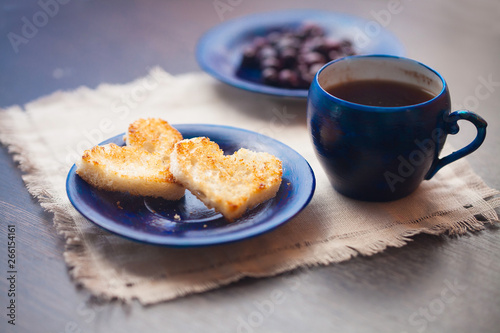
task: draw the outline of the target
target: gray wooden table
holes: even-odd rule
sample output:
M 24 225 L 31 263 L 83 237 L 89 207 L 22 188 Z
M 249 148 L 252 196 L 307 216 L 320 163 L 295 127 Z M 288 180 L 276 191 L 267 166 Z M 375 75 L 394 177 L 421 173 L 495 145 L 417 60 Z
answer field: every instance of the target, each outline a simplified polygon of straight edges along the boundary
M 332 332 L 500 332 L 500 232 L 497 226 L 461 237 L 417 235 L 409 245 L 369 257 L 359 257 L 340 264 L 301 270 L 269 279 L 247 279 L 220 289 L 145 308 L 136 303 L 125 305 L 116 302 L 100 304 L 89 299 L 89 292 L 80 289 L 70 280 L 63 258 L 64 241 L 56 233 L 51 218 L 28 193 L 23 184 L 20 171 L 5 147 L 0 148 L 0 242 L 2 251 L 0 289 L 0 332 Z M 194 57 L 196 41 L 207 29 L 223 21 L 254 12 L 290 8 L 317 8 L 358 15 L 393 32 L 405 44 L 407 56 L 420 60 L 441 72 L 450 84 L 454 106 L 469 106 L 489 121 L 487 139 L 481 148 L 468 159 L 477 173 L 492 187 L 500 189 L 500 4 L 499 0 L 341 1 L 252 1 L 248 0 L 146 1 L 43 0 L 39 2 L 6 0 L 0 4 L 0 107 L 22 104 L 60 89 L 70 89 L 83 85 L 94 87 L 103 82 L 124 83 L 145 75 L 151 67 L 158 65 L 173 74 L 199 70 Z M 18 279 L 16 283 L 17 301 L 16 326 L 8 325 L 7 227 L 10 223 L 16 225 Z M 461 134 L 450 142 L 461 147 L 473 138 L 474 130 L 464 122 Z M 281 302 L 270 302 L 275 289 L 282 292 Z M 26 21 L 38 24 L 30 30 Z

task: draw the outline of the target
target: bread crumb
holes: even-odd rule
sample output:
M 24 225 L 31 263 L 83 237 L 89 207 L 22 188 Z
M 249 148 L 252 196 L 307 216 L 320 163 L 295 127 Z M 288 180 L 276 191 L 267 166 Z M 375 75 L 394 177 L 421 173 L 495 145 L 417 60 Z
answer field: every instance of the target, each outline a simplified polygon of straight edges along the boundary
M 176 221 L 180 221 L 181 219 L 180 215 L 176 214 L 175 213 L 174 218 Z
M 120 205 L 120 201 L 117 201 L 116 204 L 119 209 L 123 209 L 124 208 Z

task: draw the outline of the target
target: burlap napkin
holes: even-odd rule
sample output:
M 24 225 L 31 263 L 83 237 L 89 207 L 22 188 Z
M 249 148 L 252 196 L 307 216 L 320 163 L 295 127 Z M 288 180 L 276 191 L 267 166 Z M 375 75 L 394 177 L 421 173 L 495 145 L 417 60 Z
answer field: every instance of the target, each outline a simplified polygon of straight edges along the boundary
M 484 223 L 499 220 L 494 208 L 500 206 L 499 192 L 486 186 L 463 159 L 446 167 L 430 181 L 424 182 L 416 192 L 407 198 L 392 203 L 369 203 L 350 200 L 338 194 L 332 189 L 314 155 L 306 127 L 306 105 L 304 101 L 295 101 L 258 95 L 221 84 L 203 73 L 192 73 L 174 77 L 155 67 L 146 77 L 124 85 L 100 85 L 96 90 L 83 87 L 71 92 L 57 92 L 28 104 L 23 108 L 14 106 L 0 112 L 0 140 L 8 147 L 24 172 L 24 180 L 30 192 L 37 197 L 43 207 L 54 214 L 54 223 L 66 240 L 65 258 L 74 280 L 98 296 L 128 301 L 135 298 L 145 305 L 219 287 L 247 276 L 259 277 L 270 276 L 302 266 L 323 265 L 347 260 L 357 255 L 372 255 L 382 251 L 389 246 L 400 247 L 406 244 L 413 235 L 420 233 L 440 234 L 445 232 L 461 234 L 469 230 L 481 230 Z M 209 247 L 180 249 L 140 244 L 106 232 L 81 216 L 70 204 L 65 191 L 65 179 L 72 164 L 84 150 L 111 136 L 124 132 L 131 121 L 143 117 L 161 117 L 172 123 L 207 123 L 237 126 L 273 137 L 289 145 L 305 157 L 314 169 L 317 180 L 316 192 L 309 206 L 293 220 L 269 233 L 250 239 L 230 244 Z

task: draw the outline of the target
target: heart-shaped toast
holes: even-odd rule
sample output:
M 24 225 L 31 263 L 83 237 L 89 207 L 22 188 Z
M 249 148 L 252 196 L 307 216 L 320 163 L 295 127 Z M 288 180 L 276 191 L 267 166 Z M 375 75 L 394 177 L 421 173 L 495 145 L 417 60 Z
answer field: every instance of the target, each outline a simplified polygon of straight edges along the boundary
M 128 192 L 133 195 L 160 197 L 170 200 L 177 200 L 183 197 L 185 189 L 180 185 L 176 183 L 170 170 L 170 154 L 173 150 L 174 144 L 182 139 L 182 135 L 165 121 L 160 119 L 139 119 L 130 125 L 126 136 L 127 146 L 121 147 L 115 144 L 97 146 L 85 151 L 81 160 L 77 162 L 77 174 L 90 184 L 100 189 L 112 191 Z
M 282 177 L 282 164 L 280 160 L 271 154 L 263 152 L 254 152 L 244 148 L 240 149 L 232 155 L 225 155 L 217 144 L 204 137 L 198 137 L 177 142 L 170 158 L 170 169 L 176 180 L 189 190 L 209 208 L 213 208 L 230 221 L 242 216 L 246 210 L 255 206 L 275 196 L 280 186 Z

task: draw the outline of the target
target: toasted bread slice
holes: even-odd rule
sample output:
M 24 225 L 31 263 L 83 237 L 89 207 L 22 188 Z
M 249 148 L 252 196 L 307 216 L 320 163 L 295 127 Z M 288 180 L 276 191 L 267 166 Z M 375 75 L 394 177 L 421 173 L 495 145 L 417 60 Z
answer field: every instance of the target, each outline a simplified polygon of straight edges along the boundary
M 112 144 L 93 148 L 84 152 L 82 160 L 77 163 L 77 173 L 90 184 L 104 190 L 126 192 L 135 195 L 161 197 L 170 200 L 179 200 L 184 194 L 184 187 L 174 182 L 174 178 L 169 169 L 169 157 L 175 143 L 182 139 L 182 135 L 165 121 L 157 118 L 149 119 L 139 119 L 129 125 L 126 137 L 127 146 L 122 147 Z
M 185 189 L 180 185 L 176 184 L 172 175 L 161 154 L 155 153 L 151 153 L 141 148 L 130 146 L 121 147 L 112 143 L 101 146 L 96 146 L 89 150 L 85 151 L 81 159 L 77 164 L 77 174 L 90 184 L 100 189 L 112 191 L 128 192 L 133 195 L 160 197 L 170 200 L 177 200 L 183 197 Z
M 170 158 L 170 169 L 176 180 L 189 190 L 209 208 L 213 208 L 230 221 L 242 216 L 246 210 L 255 206 L 275 196 L 280 186 L 282 177 L 282 164 L 280 160 L 271 154 L 260 152 L 255 152 L 242 148 L 232 155 L 225 155 L 217 144 L 204 137 L 200 137 L 177 142 Z
M 158 118 L 150 118 L 146 119 L 139 119 L 129 125 L 128 131 L 126 137 L 126 142 L 127 146 L 132 146 L 139 147 L 148 151 L 149 152 L 156 152 L 164 155 L 164 157 L 168 159 L 169 155 L 173 150 L 175 143 L 183 139 L 182 135 L 166 121 Z

